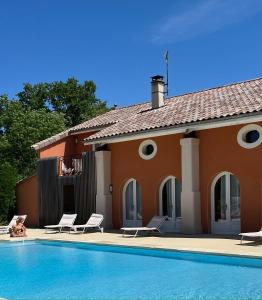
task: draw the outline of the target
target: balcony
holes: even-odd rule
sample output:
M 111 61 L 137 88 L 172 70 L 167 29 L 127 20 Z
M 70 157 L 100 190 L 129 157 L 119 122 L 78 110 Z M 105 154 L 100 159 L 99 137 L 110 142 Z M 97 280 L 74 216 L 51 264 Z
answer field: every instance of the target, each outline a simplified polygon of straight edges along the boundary
M 66 176 L 81 175 L 82 173 L 82 156 L 80 155 L 72 155 L 74 156 L 60 157 L 59 160 L 59 176 Z

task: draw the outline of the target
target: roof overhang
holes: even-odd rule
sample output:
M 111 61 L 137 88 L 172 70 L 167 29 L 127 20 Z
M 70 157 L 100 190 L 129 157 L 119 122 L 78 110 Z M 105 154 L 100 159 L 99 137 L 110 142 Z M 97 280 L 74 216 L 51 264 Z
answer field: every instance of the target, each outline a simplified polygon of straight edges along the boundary
M 262 121 L 262 111 L 253 113 L 249 113 L 238 115 L 220 118 L 216 119 L 193 122 L 184 124 L 180 124 L 171 126 L 152 129 L 139 132 L 135 132 L 121 135 L 112 136 L 110 137 L 98 138 L 94 140 L 84 140 L 84 144 L 87 145 L 97 144 L 102 142 L 107 144 L 114 143 L 124 142 L 129 141 L 150 138 L 174 134 L 184 133 L 192 131 L 206 130 L 215 128 L 231 126 L 244 124 L 249 123 Z
M 95 132 L 99 131 L 111 125 L 112 125 L 111 123 L 110 125 L 100 126 L 95 127 L 91 128 L 87 128 L 86 130 L 86 128 L 74 130 L 70 130 L 69 128 L 69 134 L 72 135 L 85 134 L 83 133 Z
M 51 137 L 37 143 L 31 146 L 31 148 L 37 151 L 38 151 L 53 144 L 58 142 L 69 136 L 82 134 L 87 133 L 93 133 L 101 130 L 111 125 L 103 125 L 105 126 L 100 126 L 89 128 L 82 128 L 75 130 L 69 129 L 63 132 L 57 134 Z

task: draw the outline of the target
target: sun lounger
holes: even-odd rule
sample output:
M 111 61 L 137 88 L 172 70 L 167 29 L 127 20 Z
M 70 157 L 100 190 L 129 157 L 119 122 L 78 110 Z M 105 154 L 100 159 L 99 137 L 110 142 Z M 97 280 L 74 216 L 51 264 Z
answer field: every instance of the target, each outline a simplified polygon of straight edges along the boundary
M 99 214 L 92 214 L 86 224 L 80 225 L 74 225 L 70 227 L 70 233 L 71 231 L 72 230 L 77 231 L 77 229 L 83 229 L 82 232 L 83 233 L 84 233 L 86 229 L 93 228 L 98 228 L 103 234 L 103 227 L 100 226 L 103 221 L 104 218 L 103 215 Z
M 16 221 L 19 217 L 23 218 L 24 221 L 22 222 L 24 222 L 27 217 L 27 215 L 15 215 L 7 226 L 0 226 L 0 234 L 5 234 L 9 233 L 9 229 L 13 227 L 12 226 L 16 225 Z
M 241 245 L 244 237 L 255 238 L 259 237 L 262 238 L 262 229 L 261 227 L 260 231 L 254 232 L 241 233 L 239 234 L 241 237 Z
M 163 223 L 166 218 L 167 217 L 158 216 L 154 216 L 150 221 L 146 227 L 122 227 L 121 229 L 123 232 L 123 236 L 124 236 L 126 232 L 135 232 L 134 236 L 135 238 L 140 231 L 146 232 L 150 232 L 157 231 L 161 233 L 160 228 L 161 227 Z
M 65 228 L 71 228 L 71 227 L 74 223 L 77 216 L 77 214 L 63 214 L 63 215 L 60 221 L 57 225 L 48 225 L 44 226 L 46 230 L 47 233 L 48 229 L 55 230 L 56 230 L 61 233 L 62 229 Z

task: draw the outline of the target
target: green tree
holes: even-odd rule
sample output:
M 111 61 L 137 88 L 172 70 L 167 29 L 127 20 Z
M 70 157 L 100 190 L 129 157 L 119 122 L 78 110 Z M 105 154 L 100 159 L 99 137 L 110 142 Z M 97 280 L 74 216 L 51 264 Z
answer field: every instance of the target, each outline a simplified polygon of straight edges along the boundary
M 0 139 L 0 159 L 10 162 L 17 170 L 20 176 L 23 177 L 30 175 L 35 171 L 37 156 L 36 152 L 30 147 L 35 143 L 51 136 L 65 129 L 63 114 L 55 112 L 49 112 L 42 108 L 37 110 L 25 109 L 20 102 L 14 101 L 8 101 L 4 109 L 4 114 L 2 117 L 2 127 L 3 133 Z
M 9 100 L 6 95 L 0 95 L 0 200 L 0 220 L 7 218 L 7 215 L 14 206 L 15 190 L 15 185 L 16 181 L 34 173 L 36 168 L 37 154 L 31 147 L 34 144 L 64 130 L 68 127 L 71 127 L 107 111 L 106 103 L 96 98 L 95 94 L 96 90 L 95 84 L 91 81 L 85 81 L 82 85 L 75 78 L 70 78 L 65 82 L 60 81 L 49 83 L 29 84 L 25 84 L 23 90 L 17 94 L 17 100 Z
M 32 144 L 49 137 L 65 129 L 63 114 L 55 112 L 49 112 L 43 108 L 36 110 L 25 108 L 19 101 L 9 101 L 7 96 L 0 96 L 0 223 L 6 221 L 15 206 L 15 187 L 17 181 L 35 172 L 37 157 L 36 152 L 31 148 Z
M 50 84 L 46 83 L 41 83 L 33 85 L 29 83 L 25 83 L 22 91 L 17 94 L 19 100 L 23 105 L 24 108 L 28 109 L 28 108 L 36 110 L 39 109 L 45 108 L 49 111 L 49 106 L 48 108 L 49 102 L 48 96 L 49 94 Z
M 18 177 L 18 175 L 15 169 L 11 164 L 7 162 L 4 162 L 0 164 L 0 224 L 6 222 L 9 214 L 14 208 L 15 206 L 15 188 Z
M 6 118 L 6 112 L 8 105 L 9 107 L 9 102 L 7 96 L 5 95 L 0 96 L 0 165 L 2 162 L 9 161 L 10 161 L 11 156 L 9 155 L 11 146 L 8 141 L 6 137 L 5 131 L 4 124 L 7 119 Z
M 58 81 L 50 83 L 41 83 L 33 85 L 25 83 L 23 91 L 17 94 L 19 100 L 25 108 L 38 109 L 44 108 L 48 111 L 54 111 L 63 113 L 65 117 L 65 124 L 67 127 L 71 127 L 105 112 L 108 110 L 105 102 L 96 98 L 95 94 L 96 90 L 96 86 L 93 81 L 84 81 L 82 85 L 74 78 L 69 78 L 66 82 Z

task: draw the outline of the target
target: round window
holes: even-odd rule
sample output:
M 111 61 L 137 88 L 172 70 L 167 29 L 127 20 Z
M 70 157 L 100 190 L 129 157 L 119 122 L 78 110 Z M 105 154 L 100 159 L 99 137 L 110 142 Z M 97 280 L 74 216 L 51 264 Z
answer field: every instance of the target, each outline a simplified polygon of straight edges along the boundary
M 151 159 L 156 155 L 157 151 L 157 147 L 156 143 L 152 140 L 146 140 L 142 142 L 139 147 L 139 151 L 138 151 L 141 158 L 147 160 Z
M 260 135 L 259 131 L 255 130 L 250 130 L 252 131 L 248 131 L 246 134 L 245 139 L 246 143 L 253 143 L 257 141 L 259 139 Z
M 261 144 L 262 140 L 262 128 L 258 125 L 254 124 L 250 124 L 241 128 L 238 133 L 237 139 L 240 146 L 241 146 L 248 149 L 254 148 Z

